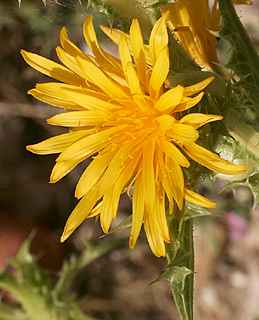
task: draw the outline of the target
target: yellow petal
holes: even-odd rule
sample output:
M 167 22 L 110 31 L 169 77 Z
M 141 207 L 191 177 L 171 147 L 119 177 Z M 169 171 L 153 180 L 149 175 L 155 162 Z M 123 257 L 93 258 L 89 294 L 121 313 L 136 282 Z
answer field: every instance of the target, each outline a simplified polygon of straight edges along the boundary
M 31 152 L 42 155 L 53 154 L 63 152 L 64 150 L 75 142 L 89 134 L 92 131 L 86 130 L 82 130 L 77 132 L 72 132 L 52 137 L 39 143 L 33 145 L 29 145 L 25 148 Z
M 72 56 L 75 57 L 79 55 L 83 57 L 84 57 L 87 55 L 81 51 L 73 42 L 71 42 L 67 35 L 66 29 L 67 28 L 63 27 L 60 34 L 60 41 L 62 45 L 62 46 L 67 53 Z
M 216 42 L 216 37 L 210 34 L 208 30 L 210 29 L 210 15 L 208 1 L 200 0 L 193 1 L 183 0 L 168 5 L 167 7 L 170 11 L 169 23 L 169 27 L 191 58 L 195 59 L 196 63 L 206 70 L 212 71 L 211 60 L 217 61 L 215 44 Z M 214 51 L 210 50 L 212 46 Z
M 165 164 L 167 164 L 166 165 L 168 169 L 168 173 L 167 171 L 169 185 L 171 189 L 171 193 L 173 194 L 173 198 L 174 198 L 180 210 L 182 210 L 183 206 L 184 186 L 184 178 L 183 173 L 180 166 L 173 160 L 169 158 L 168 158 Z
M 169 232 L 168 228 L 167 223 L 165 208 L 165 193 L 161 185 L 157 189 L 157 195 L 155 199 L 154 208 L 154 215 L 156 219 L 158 229 L 160 234 L 164 241 L 169 242 L 170 242 Z
M 121 108 L 120 106 L 108 102 L 111 98 L 105 94 L 97 92 L 96 91 L 83 88 L 80 88 L 76 86 L 67 86 L 61 88 L 60 91 L 62 95 L 70 100 L 83 107 L 92 111 L 102 112 L 106 114 L 109 111 L 114 111 Z
M 175 113 L 177 112 L 181 112 L 189 109 L 198 104 L 201 100 L 204 94 L 203 91 L 196 96 L 192 98 L 187 97 L 183 97 L 183 98 L 181 102 L 173 111 Z
M 155 103 L 154 108 L 162 112 L 168 113 L 168 114 L 172 112 L 176 106 L 180 103 L 183 97 L 184 89 L 182 86 L 178 85 L 178 86 L 173 88 L 162 94 L 159 100 Z
M 198 139 L 199 135 L 198 131 L 193 128 L 192 126 L 184 124 L 179 124 L 175 123 L 170 130 L 169 130 L 165 133 L 170 137 L 177 141 L 181 141 L 179 142 L 186 141 L 195 141 Z
M 85 39 L 90 49 L 96 58 L 96 62 L 103 68 L 108 68 L 109 70 L 112 66 L 117 72 L 121 72 L 121 65 L 119 59 L 116 58 L 107 53 L 99 46 L 96 35 L 93 25 L 92 20 L 93 20 L 93 16 L 88 16 L 84 24 L 83 31 Z
M 135 245 L 139 235 L 143 221 L 144 213 L 144 189 L 143 180 L 141 176 L 141 174 L 139 174 L 135 181 L 134 186 L 132 205 L 132 225 L 130 234 L 129 243 L 130 248 L 133 248 Z
M 166 79 L 169 71 L 169 58 L 168 49 L 166 46 L 159 54 L 155 64 L 152 71 L 149 84 L 149 91 L 151 98 L 153 98 L 158 99 L 160 95 L 160 90 Z
M 148 75 L 146 59 L 144 49 L 143 40 L 138 20 L 134 19 L 130 28 L 130 36 L 132 48 L 132 52 L 138 75 L 139 78 L 142 83 L 145 87 L 147 92 L 149 79 Z
M 61 237 L 61 242 L 64 242 L 74 231 L 84 220 L 90 213 L 94 206 L 98 200 L 96 196 L 96 190 L 92 189 L 87 195 L 82 198 L 70 215 L 66 223 L 63 233 Z
M 179 122 L 179 123 L 186 124 L 191 126 L 195 129 L 197 129 L 202 126 L 210 122 L 221 120 L 223 117 L 219 115 L 215 115 L 196 113 L 192 113 L 183 117 Z
M 109 79 L 105 73 L 96 65 L 93 63 L 86 61 L 80 57 L 77 57 L 77 60 L 80 66 L 84 72 L 87 80 L 91 82 L 97 86 L 105 93 L 111 97 L 115 99 L 128 99 L 128 95 L 123 91 L 120 85 L 111 79 Z
M 143 93 L 140 87 L 140 83 L 136 71 L 132 62 L 132 59 L 130 55 L 129 48 L 128 48 L 125 35 L 122 35 L 121 39 L 119 43 L 119 52 L 123 69 L 130 91 L 134 98 L 135 95 L 142 95 Z
M 159 147 L 156 151 L 156 159 L 158 166 L 157 171 L 158 177 L 157 175 L 157 180 L 160 185 L 160 188 L 164 187 L 163 188 L 167 196 L 167 198 L 169 202 L 169 213 L 171 214 L 173 213 L 174 203 L 174 192 L 171 187 L 171 179 L 169 179 L 169 175 L 170 176 L 172 171 L 170 167 L 171 163 L 170 162 L 168 167 L 168 159 L 173 160 L 166 156 L 165 154 Z
M 93 134 L 81 140 L 74 144 L 69 148 L 64 151 L 58 158 L 57 161 L 66 161 L 72 158 L 75 159 L 82 159 L 82 160 L 100 150 L 101 150 L 107 145 L 111 142 L 111 136 L 114 136 L 115 134 L 119 134 L 119 132 L 124 130 L 127 126 L 123 125 L 119 126 L 110 128 L 104 130 Z
M 238 174 L 246 171 L 246 167 L 243 165 L 236 165 L 232 164 L 226 160 L 223 159 L 214 153 L 194 143 L 184 143 L 183 149 L 192 159 L 213 171 L 225 174 L 229 174 L 230 175 L 234 174 Z
M 152 211 L 154 206 L 154 202 L 156 191 L 155 177 L 154 170 L 154 162 L 155 142 L 153 141 L 149 141 L 151 142 L 146 143 L 143 148 L 142 169 L 142 178 L 145 184 L 144 192 L 145 204 L 146 207 L 148 211 Z
M 79 159 L 81 160 L 75 159 L 71 159 L 73 160 L 68 160 L 65 162 L 57 162 L 53 168 L 50 177 L 50 183 L 55 183 L 61 179 L 73 170 L 80 162 L 84 160 L 85 159 Z
M 216 77 L 210 77 L 202 81 L 190 86 L 184 87 L 184 93 L 183 95 L 187 97 L 198 93 L 208 86 L 215 78 Z
M 164 114 L 160 116 L 155 118 L 155 121 L 159 123 L 159 128 L 163 133 L 168 130 L 171 129 L 175 122 L 175 118 L 171 116 L 168 114 Z
M 108 233 L 109 231 L 110 225 L 112 221 L 113 215 L 114 217 L 113 207 L 114 201 L 116 201 L 117 200 L 117 204 L 119 199 L 115 199 L 113 195 L 113 187 L 111 187 L 105 194 L 103 197 L 102 206 L 100 214 L 100 222 L 104 233 Z
M 216 203 L 198 194 L 193 191 L 190 190 L 186 188 L 184 190 L 184 198 L 188 201 L 193 203 L 202 207 L 210 208 L 214 208 L 216 207 Z
M 166 253 L 165 248 L 164 241 L 162 237 L 158 231 L 156 225 L 154 214 L 152 214 L 152 212 L 149 214 L 145 212 L 144 217 L 144 226 L 148 242 L 153 253 L 158 257 L 165 256 Z
M 71 111 L 73 112 L 61 113 L 50 118 L 47 121 L 48 124 L 67 127 L 76 127 L 93 126 L 97 126 L 103 123 L 105 123 L 105 119 L 104 114 L 98 114 L 97 112 L 87 111 Z
M 167 29 L 166 24 L 167 26 L 167 20 L 169 15 L 169 11 L 163 14 L 163 15 L 155 24 L 152 30 L 149 41 L 149 46 L 150 54 L 153 66 L 154 66 L 159 57 L 161 52 L 164 51 L 168 44 L 168 36 Z
M 102 208 L 100 218 L 101 223 L 104 233 L 108 232 L 112 219 L 113 218 L 115 219 L 116 217 L 120 196 L 124 188 L 129 182 L 132 178 L 132 176 L 139 161 L 140 155 L 129 160 L 127 164 L 125 165 L 123 170 L 121 170 L 114 184 L 114 179 L 110 178 L 110 186 L 108 190 L 104 193 Z
M 100 183 L 99 191 L 100 193 L 104 193 L 110 188 L 111 184 L 115 182 L 123 171 L 128 159 L 130 158 L 131 147 L 132 148 L 134 144 L 130 142 L 125 141 L 121 143 L 120 147 L 117 148 L 117 151 L 110 163 Z
M 186 158 L 174 144 L 170 142 L 163 138 L 159 139 L 158 140 L 158 144 L 161 149 L 167 156 L 171 158 L 175 161 L 180 165 L 184 167 L 189 167 L 190 165 L 189 161 Z
M 114 134 L 121 130 L 125 129 L 125 126 L 118 126 L 120 127 L 111 128 L 91 135 L 80 140 L 76 142 L 70 146 L 63 152 L 60 155 L 56 160 L 57 162 L 52 171 L 50 179 L 50 183 L 54 183 L 63 178 L 67 174 L 77 165 L 88 157 L 92 155 L 102 149 L 106 146 L 110 144 L 110 135 Z
M 57 107 L 73 110 L 83 110 L 84 108 L 77 104 L 72 102 L 63 96 L 59 91 L 62 86 L 65 86 L 65 84 L 56 82 L 48 82 L 50 83 L 45 83 L 37 84 L 35 88 L 28 91 L 28 93 L 38 100 Z
M 33 53 L 27 52 L 25 50 L 21 50 L 21 53 L 24 59 L 31 67 L 44 74 L 48 76 L 69 84 L 84 85 L 84 80 L 80 77 L 72 72 L 70 70 L 63 66 L 50 60 Z
M 130 52 L 134 52 L 133 51 L 131 44 L 131 39 L 129 35 L 117 29 L 110 28 L 102 25 L 100 25 L 101 30 L 113 41 L 118 45 L 120 40 L 121 36 L 124 35 L 126 36 L 126 40 L 129 47 Z M 144 44 L 144 48 L 145 58 L 148 65 L 152 65 L 152 63 L 149 51 L 149 46 L 145 45 Z
M 103 150 L 102 152 L 95 157 L 94 158 L 83 173 L 80 178 L 77 184 L 75 193 L 75 197 L 80 198 L 89 192 L 101 178 L 104 172 L 113 158 L 115 154 L 115 151 L 107 150 Z
M 65 51 L 60 47 L 57 47 L 56 50 L 57 55 L 60 61 L 72 71 L 76 74 L 82 78 L 85 78 L 85 74 L 78 63 L 76 59 L 77 56 L 75 57 Z M 81 59 L 84 60 L 91 62 L 92 62 L 90 58 L 87 56 L 86 55 L 82 56 L 80 54 Z M 86 82 L 84 82 L 84 86 L 86 87 Z M 88 80 L 87 78 L 86 80 Z
M 86 218 L 90 218 L 94 217 L 99 216 L 101 211 L 102 205 L 102 201 L 100 201 L 91 211 Z

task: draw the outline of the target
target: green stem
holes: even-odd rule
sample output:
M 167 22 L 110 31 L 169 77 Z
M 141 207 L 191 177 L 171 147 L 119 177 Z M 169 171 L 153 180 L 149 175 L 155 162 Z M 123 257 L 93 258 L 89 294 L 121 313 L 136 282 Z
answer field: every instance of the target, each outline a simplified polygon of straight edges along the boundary
M 184 219 L 185 210 L 176 213 L 171 221 L 169 226 L 171 238 L 171 241 L 167 248 L 167 256 L 169 264 L 167 269 L 160 279 L 165 279 L 170 281 L 172 292 L 179 315 L 181 320 L 193 320 L 193 283 L 194 279 L 193 275 L 194 265 L 193 230 L 193 223 L 192 219 Z

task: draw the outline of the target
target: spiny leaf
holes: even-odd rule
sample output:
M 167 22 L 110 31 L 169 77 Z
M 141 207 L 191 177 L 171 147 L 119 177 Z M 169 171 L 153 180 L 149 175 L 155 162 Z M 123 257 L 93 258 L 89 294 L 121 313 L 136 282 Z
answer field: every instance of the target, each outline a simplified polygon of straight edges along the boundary
M 190 289 L 186 287 L 186 277 L 191 275 L 193 272 L 189 269 L 184 266 L 174 266 L 169 268 L 163 273 L 159 279 L 160 280 L 167 280 L 170 282 L 172 293 L 174 297 L 175 301 L 181 320 L 188 320 L 192 319 L 192 314 L 191 316 L 189 308 L 189 304 L 186 300 L 186 293 Z
M 246 164 L 246 172 L 238 175 L 229 175 L 217 174 L 216 176 L 222 179 L 233 181 L 239 181 L 245 179 L 254 174 L 258 172 L 259 164 L 259 147 L 258 149 L 259 133 L 254 131 L 252 127 L 244 124 L 236 117 L 234 112 L 232 115 L 234 120 L 233 126 L 235 122 L 235 127 L 229 127 L 230 132 L 236 139 L 235 141 L 232 137 L 221 136 L 220 135 L 215 147 L 215 151 L 223 158 L 229 161 L 233 162 L 237 164 Z
M 109 232 L 107 235 L 115 232 L 118 231 L 122 230 L 131 226 L 132 224 L 132 215 L 131 215 L 124 220 L 118 225 L 111 230 Z
M 17 308 L 14 308 L 7 304 L 2 301 L 0 301 L 0 319 L 3 320 L 30 320 L 30 318 L 22 311 Z
M 246 172 L 240 175 L 235 175 L 231 176 L 229 175 L 217 174 L 216 177 L 226 180 L 231 181 L 221 191 L 228 189 L 235 189 L 236 187 L 243 186 L 248 187 L 251 191 L 253 195 L 254 199 L 254 209 L 259 203 L 259 144 L 258 146 L 259 138 L 259 133 L 255 131 L 252 127 L 241 122 L 241 119 L 236 118 L 235 113 L 233 115 L 235 126 L 231 128 L 230 132 L 238 141 L 234 140 L 233 138 L 224 136 L 220 136 L 216 146 L 215 151 L 220 154 L 220 156 L 226 159 L 231 161 L 235 160 L 235 164 L 246 164 Z
M 103 243 L 100 247 L 89 245 L 83 253 L 78 259 L 74 258 L 69 262 L 64 263 L 61 271 L 60 278 L 55 287 L 53 287 L 52 279 L 50 275 L 47 271 L 43 271 L 38 265 L 36 257 L 30 254 L 29 250 L 32 237 L 31 235 L 23 244 L 16 257 L 10 260 L 9 264 L 14 267 L 16 271 L 15 276 L 6 270 L 0 274 L 0 288 L 10 292 L 17 300 L 21 305 L 21 309 L 17 310 L 9 307 L 0 301 L 0 319 L 7 320 L 11 320 L 15 319 L 20 320 L 44 320 L 48 319 L 55 320 L 93 320 L 95 319 L 83 313 L 80 308 L 79 301 L 77 301 L 71 296 L 70 291 L 71 283 L 76 273 L 84 266 L 107 252 L 115 247 L 119 246 L 125 240 L 117 239 L 112 239 Z
M 247 33 L 239 19 L 237 15 L 231 0 L 219 0 L 219 6 L 223 25 L 219 33 L 219 36 L 229 41 L 232 46 L 232 50 L 233 50 L 231 58 L 227 66 L 234 71 L 236 75 L 240 76 L 240 80 L 238 83 L 242 88 L 246 90 L 249 95 L 250 99 L 251 99 L 257 102 L 259 101 L 259 57 Z
M 59 299 L 63 296 L 67 294 L 71 285 L 72 281 L 77 273 L 81 269 L 96 259 L 100 257 L 113 249 L 118 247 L 124 244 L 128 240 L 125 238 L 114 238 L 116 239 L 111 239 L 104 241 L 99 245 L 94 245 L 88 242 L 85 249 L 82 254 L 78 257 L 72 256 L 68 262 L 64 262 L 61 270 L 59 279 L 52 293 Z
M 143 6 L 146 7 L 160 8 L 161 6 L 169 4 L 175 2 L 175 0 L 149 0 L 143 1 L 139 0 L 138 2 L 143 3 Z
M 182 211 L 176 209 L 173 215 L 168 215 L 168 219 L 170 236 L 170 243 L 166 246 L 167 257 L 169 264 L 167 269 L 158 280 L 169 280 L 171 285 L 172 292 L 181 320 L 193 320 L 193 281 L 194 259 L 193 234 L 193 218 L 203 216 L 212 215 L 207 210 L 187 201 L 186 200 L 184 208 Z
M 46 7 L 47 3 L 47 0 L 42 0 L 43 3 Z M 19 8 L 21 6 L 22 0 L 18 0 Z M 56 0 L 54 1 L 58 3 L 58 1 Z
M 212 215 L 208 210 L 204 208 L 187 201 L 186 200 L 184 215 L 182 221 L 186 221 L 192 218 L 195 218 L 204 216 L 208 216 Z
M 194 214 L 195 209 L 192 213 L 187 211 L 186 218 L 185 220 L 184 218 L 186 210 L 190 210 L 185 205 L 184 211 L 175 211 L 172 218 L 169 222 L 170 242 L 166 247 L 167 257 L 169 264 L 166 273 L 160 278 L 170 280 L 172 292 L 181 320 L 193 320 L 193 281 L 194 259 L 193 236 L 193 222 L 191 218 Z
M 140 2 L 136 0 L 89 0 L 87 5 L 91 5 L 96 11 L 101 13 L 105 15 L 107 19 L 111 26 L 112 26 L 115 20 L 120 23 L 120 25 L 123 31 L 128 32 L 132 19 L 137 18 L 141 26 L 142 33 L 144 38 L 148 38 L 153 25 L 156 21 L 157 16 L 155 11 L 150 8 L 145 8 L 142 1 Z
M 259 175 L 258 173 L 253 175 L 246 180 L 245 181 L 237 182 L 234 181 L 227 184 L 221 191 L 223 191 L 229 189 L 233 189 L 233 190 L 237 187 L 243 186 L 244 187 L 248 187 L 251 191 L 254 199 L 253 208 L 254 210 L 259 203 L 259 187 L 258 189 L 259 181 Z

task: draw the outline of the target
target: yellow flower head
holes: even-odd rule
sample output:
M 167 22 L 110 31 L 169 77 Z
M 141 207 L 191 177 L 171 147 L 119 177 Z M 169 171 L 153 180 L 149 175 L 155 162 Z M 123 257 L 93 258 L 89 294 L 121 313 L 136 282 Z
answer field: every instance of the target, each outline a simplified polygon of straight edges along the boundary
M 135 246 L 143 221 L 149 245 L 156 256 L 165 256 L 165 242 L 170 242 L 165 211 L 165 200 L 167 196 L 172 214 L 174 202 L 182 209 L 184 199 L 206 207 L 214 207 L 215 203 L 185 188 L 182 167 L 189 167 L 190 163 L 186 155 L 209 169 L 226 174 L 236 174 L 244 171 L 244 167 L 233 165 L 195 143 L 199 136 L 198 128 L 211 121 L 220 120 L 222 116 L 192 113 L 180 118 L 180 112 L 190 109 L 202 99 L 202 91 L 214 78 L 210 78 L 189 87 L 178 86 L 165 90 L 165 83 L 169 70 L 168 36 L 166 27 L 169 11 L 156 22 L 150 36 L 149 45 L 144 45 L 138 21 L 133 21 L 128 35 L 118 30 L 102 27 L 103 31 L 114 41 L 118 43 L 120 59 L 115 58 L 103 50 L 98 44 L 91 17 L 87 18 L 84 25 L 84 33 L 85 39 L 94 56 L 86 55 L 68 39 L 65 28 L 61 32 L 61 43 L 63 48 L 57 46 L 57 54 L 64 66 L 32 53 L 21 51 L 27 63 L 39 71 L 62 82 L 37 84 L 29 93 L 41 101 L 63 108 L 67 111 L 48 119 L 49 124 L 73 128 L 70 132 L 27 147 L 32 152 L 39 154 L 60 153 L 52 172 L 50 180 L 53 184 L 62 178 L 81 162 L 92 155 L 93 160 L 83 173 L 77 185 L 75 195 L 80 201 L 71 214 L 66 224 L 61 240 L 64 241 L 87 218 L 100 215 L 100 220 L 103 231 L 108 232 L 111 222 L 116 216 L 120 195 L 134 184 L 132 224 L 129 243 L 131 248 Z
M 218 60 L 216 52 L 216 37 L 209 31 L 215 31 L 219 30 L 219 25 L 220 13 L 217 6 L 219 0 L 214 0 L 214 1 L 211 11 L 210 9 L 208 0 L 179 0 L 164 7 L 161 11 L 163 12 L 169 10 L 170 12 L 168 26 L 175 36 L 192 59 L 206 71 L 214 71 L 215 67 L 213 63 L 218 63 Z M 246 0 L 233 0 L 233 4 L 252 4 L 252 1 Z

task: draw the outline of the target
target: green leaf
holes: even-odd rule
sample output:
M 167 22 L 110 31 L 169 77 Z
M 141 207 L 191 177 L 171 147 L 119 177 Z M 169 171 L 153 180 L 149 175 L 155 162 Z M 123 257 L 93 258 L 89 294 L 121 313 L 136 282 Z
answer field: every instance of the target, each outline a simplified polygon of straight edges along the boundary
M 225 180 L 231 181 L 220 191 L 223 191 L 229 188 L 234 189 L 240 186 L 248 187 L 251 191 L 253 195 L 254 199 L 253 207 L 255 208 L 259 203 L 259 145 L 258 147 L 259 139 L 259 133 L 257 132 L 250 126 L 241 122 L 241 121 L 234 113 L 233 116 L 236 121 L 233 121 L 233 125 L 230 129 L 231 134 L 237 139 L 235 141 L 232 137 L 220 136 L 215 147 L 215 151 L 223 158 L 237 164 L 246 164 L 246 172 L 238 175 L 230 175 L 216 174 L 216 177 Z
M 257 102 L 259 101 L 259 57 L 247 33 L 239 19 L 233 5 L 232 0 L 219 0 L 219 7 L 221 15 L 223 25 L 219 33 L 219 36 L 229 41 L 232 46 L 233 52 L 227 67 L 231 69 L 240 77 L 240 81 L 238 82 L 238 86 L 242 87 L 243 92 L 245 90 L 250 99 Z
M 43 271 L 38 265 L 36 257 L 30 254 L 29 250 L 31 241 L 33 234 L 22 245 L 16 257 L 10 260 L 9 263 L 15 270 L 15 275 L 6 270 L 0 274 L 0 288 L 11 293 L 21 305 L 21 309 L 17 309 L 0 302 L 0 320 L 11 320 L 15 319 L 20 320 L 78 320 L 95 320 L 81 311 L 79 302 L 70 293 L 71 284 L 75 276 L 79 270 L 94 260 L 108 252 L 116 247 L 120 246 L 128 239 L 110 239 L 102 242 L 100 246 L 88 244 L 82 254 L 78 258 L 72 257 L 69 262 L 64 262 L 59 279 L 54 287 L 51 276 L 47 271 Z
M 259 203 L 259 173 L 253 175 L 244 181 L 235 182 L 235 181 L 228 183 L 221 191 L 221 192 L 226 190 L 229 189 L 233 189 L 233 190 L 237 187 L 243 186 L 244 187 L 248 187 L 251 191 L 254 199 L 253 208 L 254 210 Z
M 213 214 L 211 213 L 206 209 L 190 202 L 186 201 L 185 206 L 184 215 L 182 220 L 181 221 L 181 222 L 186 221 L 190 219 L 205 216 L 209 216 Z
M 125 238 L 116 238 L 103 241 L 98 245 L 94 245 L 89 242 L 86 245 L 85 249 L 79 257 L 72 256 L 68 262 L 65 261 L 63 264 L 59 279 L 54 289 L 53 293 L 57 299 L 62 299 L 63 296 L 67 294 L 70 288 L 72 281 L 77 273 L 81 269 L 96 259 L 116 248 L 123 245 L 129 239 Z
M 42 0 L 43 3 L 46 7 L 47 3 L 47 0 Z M 19 7 L 21 7 L 22 0 L 18 0 Z M 58 1 L 56 0 L 53 1 L 58 3 Z
M 233 70 L 240 80 L 232 79 L 233 84 L 229 86 L 232 90 L 227 98 L 225 102 L 225 110 L 224 121 L 229 132 L 235 139 L 241 143 L 243 148 L 253 153 L 257 159 L 259 156 L 259 96 L 259 57 L 247 33 L 239 19 L 234 8 L 231 0 L 219 0 L 219 6 L 223 25 L 218 35 L 231 43 L 232 50 L 232 54 L 227 67 Z
M 0 287 L 12 293 L 21 304 L 27 316 L 31 319 L 37 318 L 39 320 L 51 319 L 55 320 L 57 319 L 57 315 L 52 305 L 50 297 L 51 285 L 50 278 L 41 270 L 37 266 L 37 258 L 31 255 L 29 251 L 32 236 L 25 241 L 16 257 L 9 262 L 15 268 L 17 275 L 15 276 L 9 273 L 7 270 L 0 274 Z
M 156 7 L 160 8 L 163 5 L 165 5 L 175 2 L 175 0 L 148 0 L 144 1 L 140 0 L 138 1 L 140 4 L 141 2 L 144 7 Z
M 252 193 L 254 198 L 253 209 L 259 204 L 259 174 L 256 174 L 252 176 L 246 181 L 248 183 L 244 184 L 245 186 L 249 187 Z
M 229 128 L 231 135 L 237 139 L 235 141 L 232 137 L 220 136 L 215 146 L 215 151 L 223 158 L 227 160 L 236 164 L 246 164 L 246 172 L 236 175 L 232 175 L 216 174 L 217 177 L 226 180 L 233 181 L 237 181 L 241 180 L 246 179 L 251 176 L 258 172 L 259 168 L 259 150 L 258 146 L 259 138 L 259 133 L 255 132 L 252 127 L 241 123 L 243 122 L 239 122 L 238 118 L 233 114 L 236 123 L 235 127 Z M 234 126 L 234 120 L 233 123 Z
M 173 214 L 173 216 L 169 216 L 168 223 L 169 221 L 170 243 L 166 246 L 167 257 L 169 264 L 166 272 L 158 279 L 160 280 L 165 279 L 170 281 L 172 292 L 181 320 L 193 320 L 193 281 L 194 259 L 193 236 L 193 221 L 191 218 L 201 215 L 207 215 L 207 212 L 202 212 L 202 209 L 198 209 L 194 204 L 193 208 L 189 203 L 186 203 L 185 208 L 181 211 L 176 210 Z
M 192 319 L 192 313 L 190 309 L 192 309 L 192 305 L 190 306 L 188 299 L 189 299 L 188 292 L 189 288 L 186 284 L 189 282 L 186 282 L 186 277 L 189 276 L 187 279 L 191 277 L 190 276 L 193 272 L 189 269 L 184 266 L 178 267 L 179 266 L 174 266 L 168 268 L 159 279 L 160 280 L 168 280 L 170 283 L 172 292 L 181 320 L 187 320 Z
M 121 27 L 123 31 L 127 32 L 131 23 L 132 19 L 136 18 L 139 22 L 141 27 L 142 33 L 145 39 L 148 39 L 153 25 L 156 21 L 157 13 L 154 9 L 145 7 L 144 2 L 140 2 L 136 0 L 89 0 L 88 3 L 89 7 L 91 5 L 95 10 L 97 12 L 104 14 L 112 27 L 115 20 L 120 23 Z
M 132 225 L 132 215 L 131 215 L 124 220 L 118 225 L 112 229 L 111 229 L 107 235 L 108 235 L 117 231 L 119 231 L 129 227 Z
M 0 319 L 3 320 L 30 320 L 30 318 L 22 311 L 17 308 L 14 308 L 7 304 L 1 301 L 0 302 Z
M 182 211 L 176 209 L 173 215 L 168 215 L 168 220 L 170 236 L 170 243 L 166 245 L 167 258 L 169 263 L 167 269 L 158 280 L 166 280 L 170 281 L 172 293 L 180 316 L 181 320 L 193 320 L 193 286 L 194 258 L 193 235 L 193 218 L 198 217 L 212 215 L 207 210 L 187 201 L 186 200 L 184 208 Z

